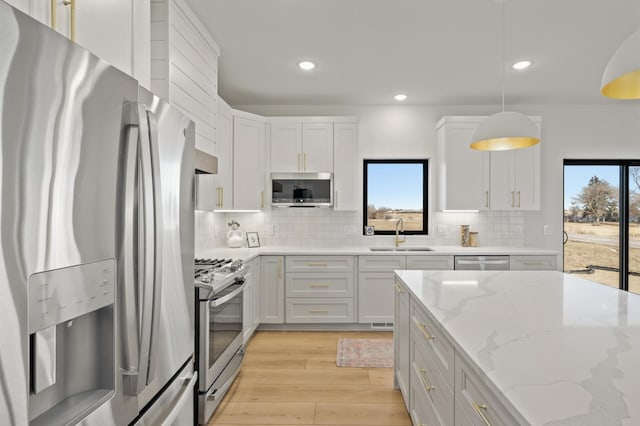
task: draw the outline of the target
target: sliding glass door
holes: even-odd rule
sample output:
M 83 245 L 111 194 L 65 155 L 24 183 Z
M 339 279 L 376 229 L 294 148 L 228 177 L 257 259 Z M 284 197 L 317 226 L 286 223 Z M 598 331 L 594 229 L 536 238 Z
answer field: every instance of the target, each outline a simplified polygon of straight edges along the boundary
M 564 160 L 564 271 L 609 286 L 640 293 L 640 162 L 625 160 Z

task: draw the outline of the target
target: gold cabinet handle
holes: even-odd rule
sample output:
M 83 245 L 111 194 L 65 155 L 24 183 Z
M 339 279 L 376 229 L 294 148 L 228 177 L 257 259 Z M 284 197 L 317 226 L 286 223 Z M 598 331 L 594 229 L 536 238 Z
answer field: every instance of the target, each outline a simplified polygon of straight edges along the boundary
M 313 288 L 327 288 L 331 286 L 328 284 L 311 284 L 310 287 Z
M 514 208 L 515 206 L 515 191 L 511 191 L 512 199 L 511 207 Z
M 485 207 L 488 208 L 489 206 L 489 191 L 487 191 L 489 190 L 485 191 Z
M 309 313 L 314 314 L 328 314 L 329 312 L 329 310 L 316 309 L 314 310 L 309 310 Z
M 517 198 L 518 196 L 517 201 L 518 199 L 517 203 L 517 207 L 520 208 L 521 206 L 521 192 L 519 191 L 517 191 Z
M 487 418 L 485 414 L 488 408 L 487 405 L 483 404 L 477 404 L 476 402 L 472 402 L 471 404 L 474 410 L 479 416 L 482 420 L 486 426 L 491 426 L 490 422 Z
M 414 319 L 415 324 L 419 327 L 426 338 L 427 340 L 431 340 L 435 339 L 435 336 L 434 336 L 427 331 L 425 323 L 421 323 Z
M 75 42 L 76 38 L 76 0 L 63 0 L 63 4 L 66 6 L 70 6 L 70 40 Z M 57 26 L 57 15 L 56 0 L 51 0 L 50 4 L 51 10 L 51 28 L 55 30 Z
M 313 262 L 309 263 L 308 262 L 307 266 L 312 267 L 327 267 L 328 265 L 327 263 Z
M 399 293 L 403 293 L 406 291 L 404 290 L 397 284 L 395 284 L 396 291 Z
M 426 377 L 426 370 L 424 369 L 419 369 L 420 374 L 420 378 L 427 392 L 429 392 L 436 389 L 435 387 L 430 384 L 429 383 Z

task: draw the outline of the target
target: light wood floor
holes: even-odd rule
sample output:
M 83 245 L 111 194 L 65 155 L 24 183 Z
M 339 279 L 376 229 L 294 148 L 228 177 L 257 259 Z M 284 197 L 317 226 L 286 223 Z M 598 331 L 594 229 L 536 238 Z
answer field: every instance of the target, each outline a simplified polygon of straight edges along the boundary
M 268 425 L 330 425 L 334 426 L 355 425 L 412 425 L 399 390 L 393 390 L 392 368 L 354 368 L 336 367 L 335 360 L 338 337 L 369 338 L 392 338 L 391 332 L 302 332 L 258 331 L 248 345 L 245 359 L 241 372 L 209 423 L 218 426 L 243 425 L 261 426 Z

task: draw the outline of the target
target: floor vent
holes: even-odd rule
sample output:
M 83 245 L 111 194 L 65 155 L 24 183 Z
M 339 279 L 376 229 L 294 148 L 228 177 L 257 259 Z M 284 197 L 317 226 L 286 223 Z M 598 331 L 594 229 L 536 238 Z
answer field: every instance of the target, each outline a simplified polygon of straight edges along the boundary
M 391 329 L 393 328 L 393 324 L 392 322 L 390 323 L 378 322 L 376 323 L 371 323 L 371 328 L 374 329 Z

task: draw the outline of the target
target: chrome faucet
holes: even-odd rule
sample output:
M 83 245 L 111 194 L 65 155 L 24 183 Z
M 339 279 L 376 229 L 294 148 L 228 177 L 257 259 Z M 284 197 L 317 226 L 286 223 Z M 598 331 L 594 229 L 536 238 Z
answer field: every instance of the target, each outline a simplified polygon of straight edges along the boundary
M 398 218 L 398 219 L 395 226 L 395 247 L 399 247 L 399 245 L 406 242 L 406 236 L 404 233 L 404 229 L 403 218 Z M 403 239 L 401 241 L 399 238 L 399 232 L 402 232 Z

